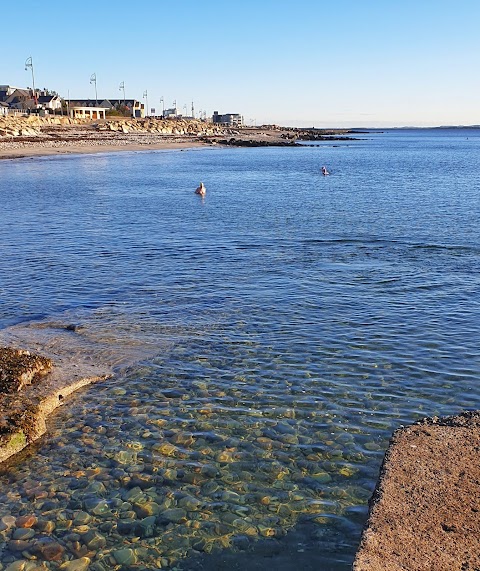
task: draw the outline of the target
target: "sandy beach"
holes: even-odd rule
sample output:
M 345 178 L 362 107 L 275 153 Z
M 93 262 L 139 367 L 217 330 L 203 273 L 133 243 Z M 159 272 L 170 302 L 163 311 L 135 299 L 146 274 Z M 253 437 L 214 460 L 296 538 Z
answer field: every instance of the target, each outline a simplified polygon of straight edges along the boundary
M 92 142 L 87 140 L 75 143 L 49 144 L 42 142 L 29 141 L 24 144 L 12 143 L 8 144 L 0 143 L 0 159 L 14 159 L 32 157 L 77 154 L 87 154 L 106 153 L 126 151 L 134 152 L 141 151 L 164 150 L 180 150 L 197 147 L 208 146 L 207 143 L 191 140 L 173 141 L 164 140 L 141 142 L 131 140 L 127 140 L 120 142 L 115 142 L 107 140 L 100 142 Z
M 0 159 L 9 159 L 66 154 L 86 154 L 127 151 L 133 152 L 149 150 L 180 150 L 188 148 L 222 145 L 235 146 L 289 146 L 296 145 L 298 140 L 312 139 L 323 140 L 345 139 L 348 131 L 339 131 L 307 130 L 282 128 L 276 126 L 258 127 L 228 128 L 198 121 L 167 120 L 149 119 L 140 120 L 114 119 L 96 122 L 81 122 L 63 118 L 51 117 L 44 118 L 26 117 L 24 118 L 5 118 L 0 123 Z

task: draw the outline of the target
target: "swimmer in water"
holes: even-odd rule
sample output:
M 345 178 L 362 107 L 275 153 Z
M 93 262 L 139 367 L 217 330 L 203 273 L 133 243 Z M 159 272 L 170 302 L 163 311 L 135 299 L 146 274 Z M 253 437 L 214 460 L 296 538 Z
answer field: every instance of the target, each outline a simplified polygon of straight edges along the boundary
M 322 174 L 325 175 L 329 175 L 329 173 L 324 165 L 322 168 Z
M 195 193 L 203 197 L 206 195 L 206 189 L 203 182 L 200 182 L 200 183 L 199 187 L 196 188 Z

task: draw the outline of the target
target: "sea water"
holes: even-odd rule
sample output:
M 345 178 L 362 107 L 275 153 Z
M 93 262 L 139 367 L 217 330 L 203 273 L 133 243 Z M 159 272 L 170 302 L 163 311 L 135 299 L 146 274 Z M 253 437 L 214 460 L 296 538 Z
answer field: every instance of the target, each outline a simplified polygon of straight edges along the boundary
M 219 148 L 20 159 L 0 162 L 1 226 L 0 327 L 27 325 L 33 330 L 76 323 L 71 333 L 93 348 L 102 343 L 117 364 L 115 377 L 77 393 L 49 420 L 49 436 L 13 461 L 0 477 L 1 561 L 4 568 L 36 569 L 39 562 L 51 570 L 72 559 L 71 569 L 261 569 L 266 561 L 281 569 L 350 569 L 383 457 L 393 430 L 425 416 L 447 415 L 480 408 L 478 387 L 480 322 L 480 129 L 436 129 L 362 133 L 356 141 L 315 142 L 292 148 Z M 19 516 L 33 516 L 34 526 L 23 530 L 12 523 Z M 204 200 L 193 193 L 201 180 L 208 190 Z M 122 349 L 129 352 L 128 366 L 122 363 Z M 331 175 L 320 174 L 324 164 Z

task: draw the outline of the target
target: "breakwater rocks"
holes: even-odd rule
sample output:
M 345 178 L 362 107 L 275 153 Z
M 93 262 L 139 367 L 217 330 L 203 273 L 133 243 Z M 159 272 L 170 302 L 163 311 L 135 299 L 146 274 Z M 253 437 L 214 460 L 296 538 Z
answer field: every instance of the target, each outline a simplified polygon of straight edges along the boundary
M 109 373 L 89 370 L 84 367 L 75 371 L 66 371 L 59 367 L 55 368 L 53 361 L 49 358 L 34 354 L 26 350 L 3 346 L 0 350 L 0 463 L 20 451 L 28 445 L 42 436 L 46 432 L 45 418 L 61 404 L 66 396 L 82 386 L 106 377 Z
M 220 139 L 215 141 L 217 144 L 230 146 L 245 147 L 255 147 L 278 146 L 300 146 L 293 140 L 279 140 L 275 139 L 269 140 L 258 140 L 247 138 L 238 138 L 232 137 L 229 139 Z M 208 139 L 203 139 L 207 142 L 208 142 Z
M 55 116 L 43 117 L 32 115 L 27 117 L 0 117 L 0 139 L 32 138 L 56 139 L 79 133 L 83 135 L 89 132 L 121 134 L 137 133 L 184 136 L 224 136 L 231 131 L 204 121 L 177 119 L 173 120 L 149 119 L 124 119 L 114 118 L 95 122 L 85 119 L 75 119 Z
M 370 515 L 354 565 L 354 571 L 399 571 L 407 569 L 413 571 L 440 569 L 452 571 L 472 571 L 480 568 L 480 486 L 478 477 L 480 425 L 480 411 L 444 418 L 427 418 L 411 426 L 399 429 L 394 434 L 383 463 L 378 484 L 370 503 Z
M 321 130 L 313 129 L 311 130 L 298 130 L 296 134 L 296 139 L 300 140 L 313 141 L 332 141 L 336 140 L 339 141 L 344 140 L 351 141 L 360 140 L 353 137 L 347 136 L 352 132 L 348 130 Z

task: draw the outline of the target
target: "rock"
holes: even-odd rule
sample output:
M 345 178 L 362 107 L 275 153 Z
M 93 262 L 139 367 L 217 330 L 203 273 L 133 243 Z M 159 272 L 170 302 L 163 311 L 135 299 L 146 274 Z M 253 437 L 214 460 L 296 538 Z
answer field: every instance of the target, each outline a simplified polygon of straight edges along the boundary
M 155 532 L 156 518 L 155 516 L 151 516 L 145 518 L 135 526 L 135 534 L 142 538 L 150 537 L 154 536 Z
M 119 550 L 113 551 L 112 555 L 117 563 L 117 564 L 122 565 L 134 565 L 137 561 L 137 557 L 134 550 L 128 548 L 124 548 Z
M 117 521 L 117 530 L 119 534 L 124 535 L 130 535 L 132 534 L 134 529 L 137 524 L 137 521 L 133 519 L 122 519 Z
M 27 562 L 24 560 L 19 560 L 12 563 L 10 563 L 5 569 L 5 571 L 24 571 Z
M 74 514 L 74 518 L 73 521 L 74 525 L 81 525 L 88 524 L 92 519 L 92 517 L 87 513 L 83 511 L 79 511 Z
M 15 552 L 22 552 L 27 550 L 32 546 L 30 542 L 25 540 L 17 540 L 13 539 L 9 541 L 8 541 L 7 545 L 9 550 Z
M 35 544 L 34 549 L 39 556 L 47 561 L 60 561 L 63 557 L 65 549 L 62 545 L 48 537 L 40 538 Z
M 12 535 L 12 539 L 17 540 L 28 540 L 35 536 L 35 532 L 33 529 L 29 528 L 17 528 Z
M 177 523 L 185 519 L 186 521 L 187 513 L 185 509 L 179 508 L 166 509 L 161 515 L 161 518 L 169 522 Z
M 147 502 L 143 504 L 134 504 L 133 508 L 138 518 L 143 518 L 154 515 L 158 515 L 160 511 L 160 507 L 157 503 L 153 502 Z
M 88 549 L 93 551 L 97 551 L 105 547 L 107 542 L 105 537 L 95 530 L 92 529 L 81 537 L 84 544 L 88 547 Z
M 36 355 L 31 354 L 29 351 L 7 347 L 0 348 L 0 390 L 5 394 L 19 391 L 39 376 L 47 374 L 53 368 L 53 362 L 49 359 Z
M 32 515 L 24 515 L 26 516 L 21 516 L 16 519 L 15 524 L 17 527 L 22 528 L 29 528 L 33 526 L 37 523 L 38 520 L 37 520 L 36 516 Z
M 72 560 L 64 563 L 60 565 L 59 569 L 65 571 L 86 571 L 89 567 L 91 560 L 87 557 L 83 557 L 81 558 Z
M 56 526 L 54 522 L 49 520 L 38 520 L 37 524 L 34 526 L 40 531 L 46 533 L 50 533 L 54 531 Z

